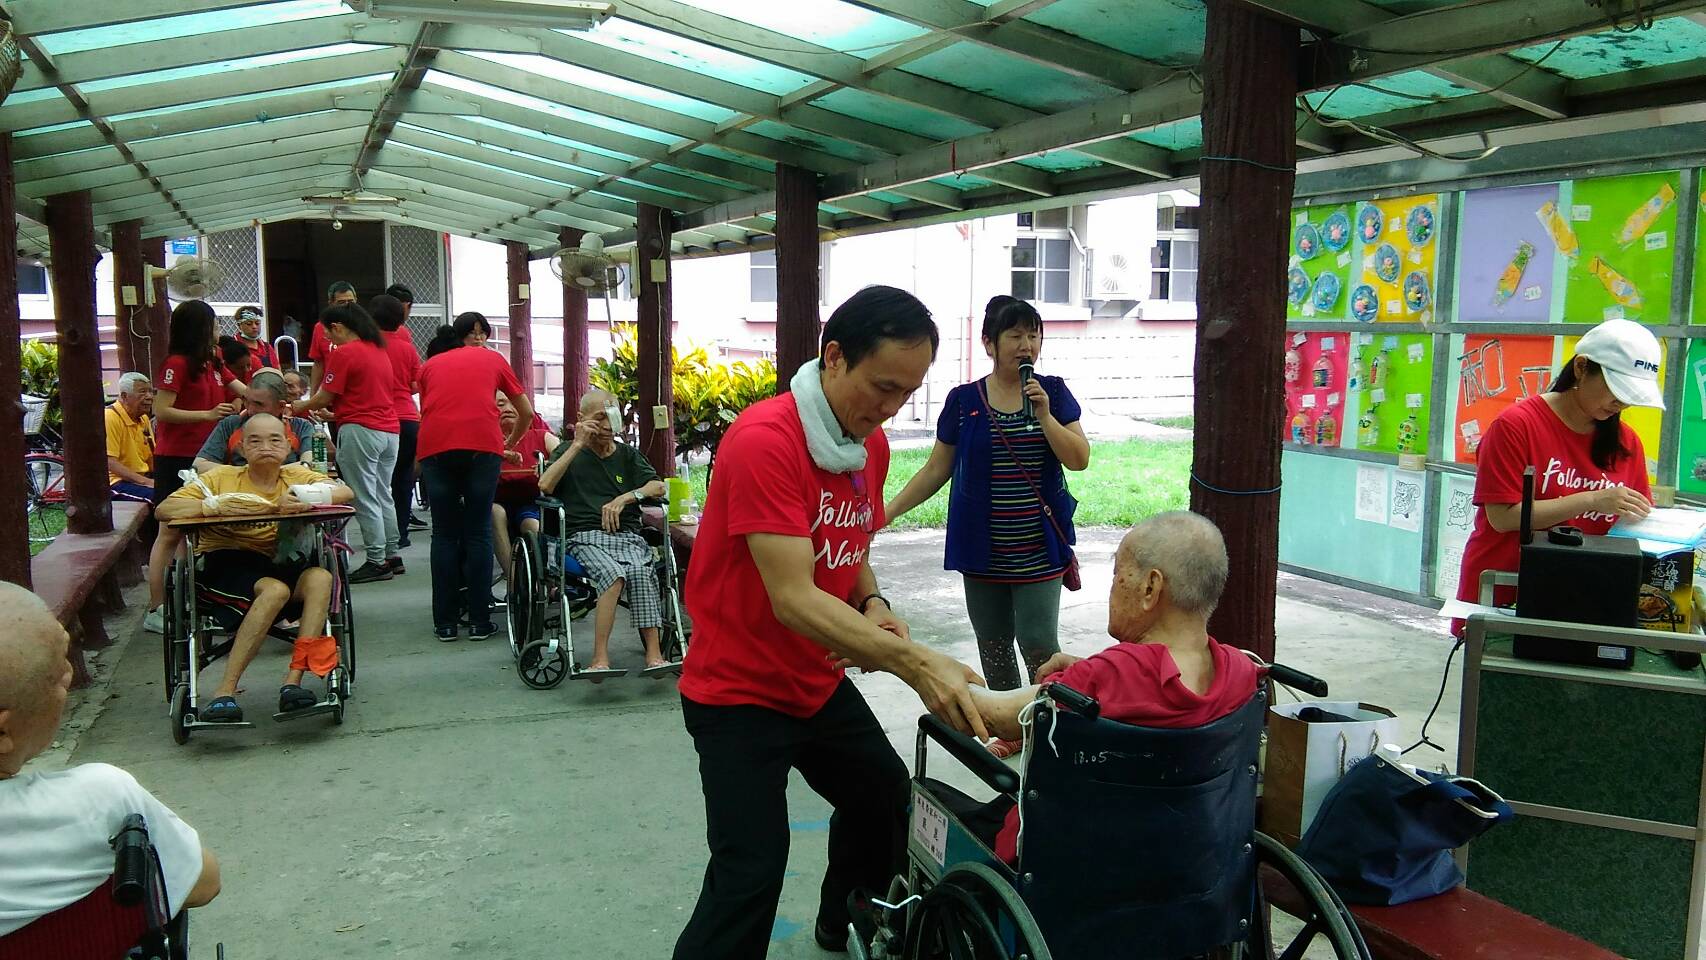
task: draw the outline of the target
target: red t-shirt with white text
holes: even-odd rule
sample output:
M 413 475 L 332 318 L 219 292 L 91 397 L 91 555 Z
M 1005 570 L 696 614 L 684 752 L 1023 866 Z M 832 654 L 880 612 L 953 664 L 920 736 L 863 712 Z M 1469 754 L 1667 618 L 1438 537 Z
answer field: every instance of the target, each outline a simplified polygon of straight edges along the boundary
M 417 442 L 417 456 L 421 459 L 450 450 L 462 450 L 498 454 L 503 453 L 505 436 L 501 430 L 495 396 L 501 390 L 507 397 L 523 394 L 523 388 L 506 359 L 494 350 L 465 346 L 447 350 L 428 360 L 420 367 L 421 427 Z
M 1120 642 L 1049 677 L 1099 701 L 1103 719 L 1152 728 L 1190 728 L 1202 726 L 1235 712 L 1255 694 L 1258 678 L 1256 666 L 1243 652 L 1209 638 L 1209 647 L 1214 663 L 1214 677 L 1207 692 L 1199 695 L 1184 684 L 1170 650 L 1164 645 Z M 995 844 L 996 854 L 1009 864 L 1017 862 L 1018 807 L 1009 811 Z
M 421 418 L 412 395 L 416 392 L 421 359 L 414 345 L 411 333 L 406 327 L 383 335 L 386 341 L 386 351 L 392 365 L 394 376 L 392 399 L 395 414 L 399 420 L 417 421 Z
M 1593 434 L 1578 434 L 1565 425 L 1540 394 L 1520 401 L 1497 416 L 1478 446 L 1474 504 L 1520 504 L 1524 469 L 1534 465 L 1536 502 L 1623 484 L 1651 499 L 1643 442 L 1626 423 L 1621 426 L 1622 443 L 1632 454 L 1605 471 L 1593 463 L 1590 453 Z M 1486 570 L 1517 571 L 1520 551 L 1518 531 L 1498 532 L 1488 524 L 1484 510 L 1477 510 L 1474 527 L 1464 551 L 1457 598 L 1478 602 L 1480 576 Z M 1616 521 L 1616 515 L 1588 513 L 1564 522 L 1590 535 L 1604 535 Z M 1514 588 L 1501 588 L 1495 595 L 1496 603 L 1507 604 L 1514 600 Z
M 190 361 L 186 356 L 173 354 L 167 357 L 155 381 L 156 389 L 176 392 L 175 409 L 188 412 L 210 410 L 227 400 L 227 390 L 225 376 L 210 363 L 204 365 L 198 377 L 190 379 Z M 214 420 L 183 423 L 172 423 L 157 417 L 155 455 L 171 457 L 195 457 L 216 425 Z
M 836 598 L 850 601 L 874 531 L 884 524 L 882 495 L 889 463 L 889 446 L 880 428 L 866 439 L 867 464 L 860 474 L 836 474 L 819 469 L 811 459 L 794 396 L 790 393 L 754 404 L 738 417 L 722 441 L 688 572 L 685 595 L 695 632 L 678 685 L 683 697 L 710 706 L 756 705 L 804 719 L 818 712 L 844 676 L 823 647 L 779 624 L 747 543 L 747 535 L 763 533 L 810 539 L 815 555 L 813 578 L 818 588 Z
M 356 340 L 345 344 L 327 358 L 322 387 L 335 396 L 332 407 L 336 419 L 340 425 L 357 425 L 381 432 L 399 433 L 399 421 L 393 405 L 393 385 L 395 378 L 391 360 L 386 350 L 365 341 Z

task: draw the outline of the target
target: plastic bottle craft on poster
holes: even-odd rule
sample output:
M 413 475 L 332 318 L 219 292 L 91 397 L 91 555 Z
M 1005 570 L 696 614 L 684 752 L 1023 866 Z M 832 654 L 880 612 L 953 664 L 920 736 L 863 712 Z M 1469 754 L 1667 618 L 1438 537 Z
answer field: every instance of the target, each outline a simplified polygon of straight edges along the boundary
M 1291 439 L 1293 443 L 1308 445 L 1311 441 L 1310 423 L 1306 412 L 1300 409 L 1292 418 L 1290 426 Z
M 1525 240 L 1518 244 L 1516 253 L 1501 275 L 1494 292 L 1491 304 L 1496 308 L 1501 308 L 1518 294 L 1524 274 L 1535 253 L 1535 247 Z
M 1317 420 L 1315 426 L 1315 444 L 1321 446 L 1337 446 L 1337 424 L 1333 414 L 1333 408 L 1329 407 Z
M 1411 454 L 1416 452 L 1416 446 L 1420 436 L 1420 426 L 1416 415 L 1413 411 L 1399 426 L 1398 437 L 1398 449 L 1401 454 Z
M 1628 246 L 1646 235 L 1649 229 L 1664 213 L 1676 199 L 1675 190 L 1667 183 L 1663 183 L 1651 198 L 1630 214 L 1616 234 L 1615 239 L 1620 246 Z
M 1615 302 L 1624 307 L 1638 311 L 1643 305 L 1643 298 L 1639 289 L 1600 257 L 1596 256 L 1590 262 L 1588 269 L 1602 284 Z
M 1378 412 L 1379 404 L 1373 404 L 1361 417 L 1358 422 L 1357 444 L 1360 449 L 1372 449 L 1378 446 L 1380 437 L 1378 418 Z
M 1288 349 L 1284 357 L 1284 381 L 1288 384 L 1297 384 L 1301 378 L 1302 358 L 1295 346 Z
M 1536 214 L 1552 239 L 1559 253 L 1568 260 L 1574 261 L 1580 256 L 1580 246 L 1578 238 L 1556 202 L 1548 201 L 1538 210 Z
M 1324 352 L 1318 358 L 1312 369 L 1312 385 L 1316 388 L 1328 388 L 1332 386 L 1332 364 Z

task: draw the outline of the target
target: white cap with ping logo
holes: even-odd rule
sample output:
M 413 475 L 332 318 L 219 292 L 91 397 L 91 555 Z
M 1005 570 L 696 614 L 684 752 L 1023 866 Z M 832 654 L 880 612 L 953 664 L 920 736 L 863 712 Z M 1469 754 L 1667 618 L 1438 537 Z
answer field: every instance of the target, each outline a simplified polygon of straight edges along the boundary
M 1639 323 L 1624 319 L 1612 319 L 1599 324 L 1581 338 L 1576 347 L 1576 354 L 1600 364 L 1608 387 L 1617 400 L 1628 406 L 1665 408 L 1658 380 L 1662 351 L 1658 340 L 1648 328 Z

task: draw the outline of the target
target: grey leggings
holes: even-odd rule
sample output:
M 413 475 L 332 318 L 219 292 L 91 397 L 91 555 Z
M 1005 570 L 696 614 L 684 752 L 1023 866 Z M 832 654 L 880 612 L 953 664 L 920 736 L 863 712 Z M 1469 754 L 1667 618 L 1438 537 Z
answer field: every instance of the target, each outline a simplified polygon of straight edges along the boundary
M 1061 581 L 1059 577 L 1035 583 L 1007 583 L 986 581 L 963 576 L 968 615 L 978 642 L 983 674 L 990 690 L 1011 690 L 1032 682 L 1036 671 L 1045 661 L 1059 651 L 1058 628 Z M 1015 639 L 1027 669 L 1021 677 L 1014 649 Z

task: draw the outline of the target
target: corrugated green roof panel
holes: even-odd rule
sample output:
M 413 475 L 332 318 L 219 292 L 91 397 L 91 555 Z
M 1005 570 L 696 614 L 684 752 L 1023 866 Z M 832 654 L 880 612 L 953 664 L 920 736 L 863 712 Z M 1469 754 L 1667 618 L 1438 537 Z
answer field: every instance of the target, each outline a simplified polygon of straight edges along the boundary
M 672 135 L 635 124 L 566 106 L 438 71 L 427 71 L 426 81 L 541 112 L 558 114 L 573 120 L 643 139 L 666 144 L 675 142 L 678 138 Z
M 903 70 L 1039 110 L 1056 111 L 1114 96 L 1121 92 L 1109 86 L 1039 65 L 1010 54 L 969 44 L 957 44 L 906 64 Z
M 911 204 L 918 202 L 911 198 L 885 191 L 873 191 L 868 195 L 871 197 L 893 205 Z
M 907 132 L 937 140 L 948 140 L 986 132 L 986 128 L 919 107 L 849 88 L 844 88 L 813 101 L 814 105 L 860 119 L 896 128 Z
M 105 119 L 115 122 L 135 118 L 161 116 L 210 107 L 256 101 L 276 95 L 275 91 L 224 97 L 219 97 L 158 109 L 113 115 Z M 310 92 L 318 90 L 349 86 L 375 80 L 391 78 L 392 74 L 380 74 L 367 77 L 352 78 L 313 84 L 307 84 L 290 88 L 292 93 Z M 256 114 L 256 120 L 270 119 L 263 111 Z M 35 129 L 29 132 L 42 132 L 47 129 L 64 129 L 60 127 Z
M 482 117 L 468 117 L 472 122 L 493 127 L 517 134 L 538 138 L 560 147 L 592 153 L 627 162 L 631 162 L 638 158 L 631 155 L 590 145 L 541 130 L 523 128 Z
M 753 124 L 745 128 L 746 132 L 828 154 L 858 163 L 870 162 L 884 156 L 875 150 L 800 129 L 788 124 L 765 120 Z
M 1513 51 L 1511 56 L 1533 63 L 1545 57 L 1542 69 L 1574 79 L 1595 77 L 1627 71 L 1688 61 L 1706 56 L 1706 26 L 1681 17 L 1655 21 L 1651 29 L 1628 33 L 1607 32 L 1568 39 L 1554 52 L 1555 41 Z
M 749 155 L 735 152 L 713 144 L 702 144 L 689 151 L 718 159 L 736 163 L 769 173 L 774 173 L 775 165 Z
M 1469 96 L 1475 91 L 1421 71 L 1411 72 L 1385 77 L 1366 85 L 1346 85 L 1334 90 L 1307 94 L 1308 100 L 1322 114 L 1337 118 L 1352 118 L 1369 116 Z
M 736 115 L 734 111 L 672 92 L 656 88 L 547 57 L 529 54 L 475 53 L 476 57 L 525 72 L 548 77 L 594 91 L 649 105 L 718 124 Z
M 1147 60 L 1172 66 L 1190 66 L 1200 62 L 1203 48 L 1206 14 L 1204 0 L 1059 0 L 1028 16 L 1027 20 L 1104 45 Z
M 230 9 L 140 20 L 129 23 L 45 35 L 39 38 L 42 47 L 51 56 L 149 41 L 208 34 L 223 31 L 349 13 L 351 9 L 339 0 L 286 0 L 286 2 L 256 4 Z
M 869 58 L 896 44 L 923 35 L 925 31 L 881 14 L 874 13 L 837 0 L 788 0 L 784 2 L 755 2 L 751 0 L 693 0 L 691 5 L 820 46 Z M 802 44 L 799 52 L 812 52 Z
M 377 44 L 340 43 L 331 45 L 266 55 L 137 74 L 78 84 L 81 90 L 91 93 L 183 79 L 210 78 L 209 92 L 216 94 L 218 90 L 217 80 L 222 74 L 280 64 L 299 63 L 379 49 Z
M 1084 169 L 1100 165 L 1101 161 L 1089 156 L 1069 150 L 1057 150 L 1037 156 L 1029 157 L 1016 161 L 1022 165 L 1054 173 Z
M 814 81 L 813 77 L 689 39 L 681 38 L 647 26 L 613 17 L 595 30 L 571 33 L 576 37 L 659 62 L 715 77 L 776 95 L 788 94 Z
M 1199 148 L 1202 143 L 1202 127 L 1200 118 L 1194 117 L 1158 126 L 1151 129 L 1130 135 L 1130 139 L 1143 143 L 1173 150 L 1187 150 Z

